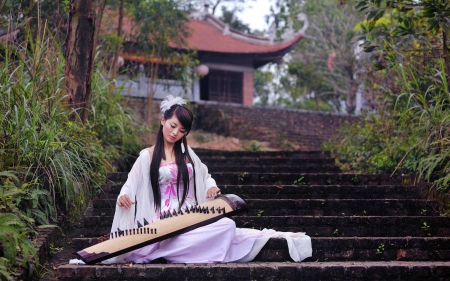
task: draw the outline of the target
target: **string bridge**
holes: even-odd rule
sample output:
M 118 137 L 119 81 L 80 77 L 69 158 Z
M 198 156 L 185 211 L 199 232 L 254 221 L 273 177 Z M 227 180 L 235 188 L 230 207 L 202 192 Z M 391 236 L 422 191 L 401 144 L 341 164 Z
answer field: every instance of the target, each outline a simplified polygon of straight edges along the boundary
M 143 226 L 136 228 L 133 229 L 121 230 L 118 228 L 117 227 L 117 231 L 113 232 L 110 233 L 110 239 L 119 238 L 117 237 L 126 236 L 136 235 L 145 234 L 152 234 L 156 235 L 157 233 L 157 228 L 152 228 L 142 227 Z M 138 225 L 142 225 L 139 223 L 138 221 Z

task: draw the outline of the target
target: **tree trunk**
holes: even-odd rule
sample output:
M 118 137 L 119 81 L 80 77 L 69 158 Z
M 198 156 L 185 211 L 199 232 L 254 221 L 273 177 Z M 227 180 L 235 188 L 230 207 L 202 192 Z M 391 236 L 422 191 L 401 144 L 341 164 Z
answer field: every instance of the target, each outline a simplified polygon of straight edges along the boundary
M 153 119 L 152 113 L 153 114 L 152 110 L 154 97 L 157 77 L 159 67 L 159 63 L 152 63 L 150 67 L 150 83 L 148 91 L 147 107 L 147 111 L 146 122 L 147 126 L 151 127 Z
M 93 0 L 70 0 L 69 23 L 66 41 L 66 51 L 65 55 L 66 59 L 65 77 L 68 96 L 67 101 L 70 107 L 77 112 L 82 122 L 86 122 L 90 105 L 91 95 L 91 81 L 93 64 L 94 52 L 95 16 L 95 12 L 93 8 Z
M 347 114 L 352 114 L 355 112 L 356 106 L 356 96 L 355 85 L 354 74 L 353 70 L 352 65 L 350 65 L 346 67 L 345 68 L 348 74 L 348 83 L 346 101 L 346 110 Z
M 117 42 L 112 63 L 111 76 L 112 79 L 115 79 L 117 75 L 118 65 L 118 60 L 120 49 L 120 45 L 122 45 L 118 42 Z M 124 8 L 124 0 L 121 0 L 120 4 L 118 25 L 117 34 L 118 39 L 120 39 L 122 35 L 123 12 Z
M 352 78 L 352 80 L 350 80 L 350 85 L 348 86 L 348 90 L 346 98 L 346 111 L 348 115 L 353 114 L 355 113 L 356 105 L 356 97 L 355 82 Z

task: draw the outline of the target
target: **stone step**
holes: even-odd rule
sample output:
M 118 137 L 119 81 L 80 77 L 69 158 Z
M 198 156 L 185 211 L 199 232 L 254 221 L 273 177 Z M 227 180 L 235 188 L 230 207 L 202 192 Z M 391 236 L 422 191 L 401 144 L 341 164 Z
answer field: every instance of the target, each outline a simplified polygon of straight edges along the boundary
M 338 174 L 316 173 L 312 173 L 308 174 L 304 173 L 244 173 L 213 173 L 212 177 L 221 185 L 261 184 L 261 185 L 270 184 L 305 185 L 324 185 L 328 184 L 351 185 L 366 185 L 401 184 L 401 178 L 397 177 L 391 178 L 389 174 L 380 174 L 376 175 L 372 174 Z
M 402 217 L 372 216 L 267 216 L 235 216 L 233 218 L 236 223 L 237 227 L 253 228 L 257 229 L 270 228 L 280 231 L 305 232 L 310 236 L 319 237 L 350 237 L 354 236 L 361 237 L 399 237 L 403 236 L 432 237 L 441 237 L 450 236 L 450 217 L 426 216 L 404 216 Z M 104 215 L 106 216 L 85 216 L 84 222 L 85 227 L 83 233 L 85 237 L 97 237 L 109 233 L 113 217 Z
M 253 216 L 291 216 L 295 215 L 302 216 L 326 216 L 355 215 L 366 216 L 370 215 L 385 216 L 437 216 L 440 214 L 436 211 L 439 207 L 439 203 L 435 201 L 412 199 L 401 200 L 397 199 L 245 199 L 249 209 L 248 215 Z M 110 216 L 114 214 L 115 208 L 116 198 L 112 199 L 93 199 L 93 206 L 94 209 L 92 215 L 108 215 Z
M 330 152 L 318 151 L 235 151 L 213 150 L 195 148 L 194 151 L 201 160 L 209 158 L 217 159 L 218 158 L 230 158 L 234 157 L 239 158 L 311 158 L 330 157 Z
M 383 185 L 402 184 L 403 181 L 401 176 L 395 174 L 392 178 L 389 174 L 362 174 L 324 173 L 251 173 L 247 172 L 237 173 L 230 172 L 228 173 L 212 173 L 212 176 L 219 185 L 240 185 L 244 184 L 259 185 L 272 185 L 277 184 L 294 185 Z M 121 182 L 126 181 L 128 175 L 127 171 L 122 173 L 112 173 L 108 174 L 108 179 L 111 181 L 117 181 Z
M 219 185 L 222 193 L 235 194 L 245 199 L 382 199 L 386 198 L 397 199 L 413 199 L 420 198 L 421 189 L 416 186 L 390 185 L 299 185 Z M 108 198 L 112 198 L 116 199 L 121 189 L 123 184 L 108 184 L 101 187 L 102 191 L 98 196 L 103 199 Z
M 296 165 L 281 165 L 269 166 L 247 165 L 243 166 L 231 165 L 225 165 L 217 164 L 215 165 L 209 165 L 208 169 L 210 173 L 221 172 L 249 173 L 311 173 L 315 173 L 319 172 L 324 173 L 336 173 L 340 172 L 339 166 L 331 165 L 318 165 L 314 164 Z
M 207 158 L 201 159 L 204 164 L 208 166 L 208 169 L 212 165 L 221 165 L 225 166 L 230 165 L 242 166 L 251 165 L 302 165 L 308 164 L 325 165 L 335 165 L 335 159 L 328 157 L 306 158 L 289 158 L 285 157 L 281 158 L 270 157 L 264 158 L 260 158 L 232 157 L 220 157 L 216 158 Z
M 388 281 L 392 280 L 433 281 L 450 279 L 450 262 L 434 262 L 426 261 L 422 262 L 392 261 L 388 262 L 380 261 L 375 262 L 356 261 L 352 262 L 305 262 L 301 263 L 285 262 L 260 262 L 213 264 L 160 264 L 128 265 L 113 265 L 109 266 L 95 265 L 62 265 L 57 268 L 57 280 L 71 280 L 86 281 L 91 280 L 104 281 L 127 280 L 214 280 L 218 281 L 241 280 L 276 281 L 291 280 L 306 280 L 310 281 L 325 280 L 355 280 Z
M 216 150 L 194 149 L 195 152 L 202 162 L 205 162 L 209 160 L 213 161 L 220 160 L 224 161 L 231 160 L 239 160 L 254 161 L 276 159 L 283 159 L 287 161 L 296 161 L 299 159 L 306 161 L 310 161 L 314 162 L 318 160 L 325 159 L 334 163 L 334 161 L 329 152 L 317 151 L 247 151 L 220 151 Z M 127 158 L 129 162 L 134 162 L 138 155 L 131 155 Z
M 312 243 L 313 253 L 312 257 L 305 260 L 304 262 L 313 261 L 350 261 L 354 260 L 365 261 L 387 261 L 391 260 L 414 261 L 445 261 L 450 259 L 450 238 L 446 237 L 414 237 L 410 238 L 400 237 L 393 237 L 389 238 L 381 237 L 338 237 L 334 238 L 326 237 L 311 237 Z M 288 261 L 292 261 L 288 249 L 285 238 L 271 238 L 255 258 L 254 261 L 273 262 Z M 98 238 L 75 238 L 72 240 L 73 246 L 73 250 L 77 252 L 98 243 Z

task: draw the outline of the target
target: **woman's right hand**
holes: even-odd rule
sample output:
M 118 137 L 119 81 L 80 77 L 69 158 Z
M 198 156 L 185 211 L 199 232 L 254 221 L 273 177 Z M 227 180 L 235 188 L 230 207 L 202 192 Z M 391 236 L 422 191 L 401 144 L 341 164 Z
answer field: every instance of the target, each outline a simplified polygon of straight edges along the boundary
M 134 202 L 132 201 L 131 200 L 127 194 L 123 194 L 122 197 L 121 195 L 117 201 L 118 206 L 127 208 L 128 210 Z

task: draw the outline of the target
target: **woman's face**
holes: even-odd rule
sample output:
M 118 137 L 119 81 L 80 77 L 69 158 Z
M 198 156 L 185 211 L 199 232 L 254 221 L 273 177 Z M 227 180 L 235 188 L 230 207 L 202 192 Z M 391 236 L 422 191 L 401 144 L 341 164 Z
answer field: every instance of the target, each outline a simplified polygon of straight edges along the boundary
M 163 119 L 162 117 L 161 124 L 163 127 L 163 135 L 165 142 L 169 144 L 173 144 L 182 138 L 186 133 L 186 131 L 179 121 L 177 117 L 174 115 L 173 117 L 167 120 Z

